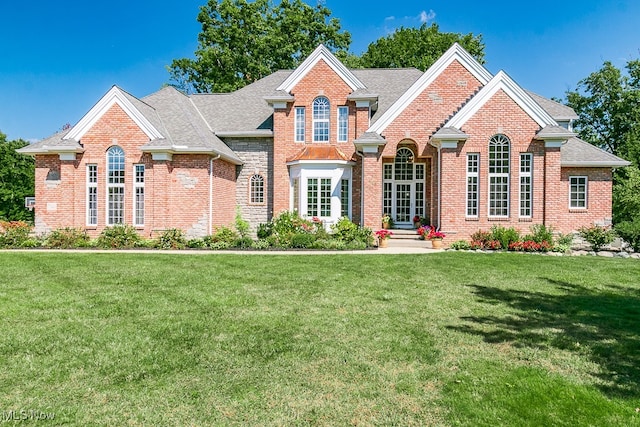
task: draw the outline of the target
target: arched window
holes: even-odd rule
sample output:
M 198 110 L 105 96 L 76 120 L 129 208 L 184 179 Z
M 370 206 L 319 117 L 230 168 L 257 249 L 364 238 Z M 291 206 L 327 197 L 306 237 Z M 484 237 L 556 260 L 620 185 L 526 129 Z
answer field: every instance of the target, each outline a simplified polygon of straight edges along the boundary
M 413 172 L 414 154 L 412 150 L 406 147 L 402 147 L 397 150 L 395 160 L 394 159 L 395 167 L 395 180 L 413 180 Z
M 509 185 L 510 163 L 510 141 L 505 135 L 497 134 L 490 139 L 489 146 L 489 217 L 509 217 Z
M 262 175 L 258 174 L 254 174 L 250 179 L 250 203 L 255 204 L 264 204 L 264 179 Z
M 330 105 L 329 100 L 325 97 L 322 96 L 317 98 L 313 101 L 313 142 L 329 142 L 330 116 Z
M 124 210 L 125 158 L 125 154 L 122 148 L 117 146 L 113 146 L 107 150 L 107 225 L 119 224 L 124 222 Z

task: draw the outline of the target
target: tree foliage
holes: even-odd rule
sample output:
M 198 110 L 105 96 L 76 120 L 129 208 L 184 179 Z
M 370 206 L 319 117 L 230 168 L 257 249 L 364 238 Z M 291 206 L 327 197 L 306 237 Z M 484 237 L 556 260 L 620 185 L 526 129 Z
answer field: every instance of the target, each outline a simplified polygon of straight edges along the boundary
M 35 170 L 34 159 L 30 157 L 16 152 L 16 150 L 29 144 L 23 140 L 6 141 L 6 135 L 0 132 L 0 219 L 9 221 L 22 220 L 33 220 L 33 214 L 24 207 L 24 197 L 34 195 Z
M 413 67 L 424 71 L 428 68 L 447 50 L 455 43 L 456 41 L 481 63 L 484 63 L 484 45 L 481 34 L 476 36 L 470 33 L 465 35 L 459 33 L 441 32 L 438 25 L 434 23 L 429 26 L 425 23 L 418 28 L 400 28 L 390 35 L 379 39 L 369 45 L 367 51 L 360 57 L 357 65 L 367 68 L 390 68 Z
M 576 90 L 567 92 L 567 104 L 575 110 L 579 117 L 575 124 L 575 129 L 583 140 L 633 162 L 636 166 L 640 166 L 640 60 L 631 60 L 625 65 L 628 74 L 624 74 L 610 62 L 605 62 L 602 68 L 579 82 Z
M 333 51 L 347 51 L 351 41 L 350 33 L 341 31 L 339 20 L 330 17 L 331 11 L 320 3 L 315 7 L 309 6 L 301 0 L 283 0 L 276 6 L 272 0 L 210 0 L 201 9 L 197 19 L 203 27 L 198 39 L 199 45 L 195 53 L 196 59 L 185 58 L 174 60 L 169 67 L 171 78 L 181 89 L 199 92 L 227 92 L 235 90 L 272 73 L 277 70 L 294 68 L 321 43 Z

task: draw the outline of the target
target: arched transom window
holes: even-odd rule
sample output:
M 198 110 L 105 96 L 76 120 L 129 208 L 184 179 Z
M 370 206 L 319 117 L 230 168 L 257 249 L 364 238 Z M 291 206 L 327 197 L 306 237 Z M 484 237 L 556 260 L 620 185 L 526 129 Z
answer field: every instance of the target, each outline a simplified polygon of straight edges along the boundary
M 264 204 L 264 177 L 259 174 L 254 174 L 250 179 L 250 203 L 255 204 Z
M 509 217 L 509 184 L 510 162 L 510 141 L 505 135 L 497 134 L 492 137 L 489 142 L 489 217 Z
M 402 147 L 397 150 L 395 160 L 394 159 L 395 167 L 395 180 L 413 180 L 413 171 L 414 155 L 412 150 L 406 147 Z
M 329 101 L 326 97 L 322 96 L 317 98 L 313 101 L 313 142 L 325 142 L 329 141 L 330 117 L 330 105 Z

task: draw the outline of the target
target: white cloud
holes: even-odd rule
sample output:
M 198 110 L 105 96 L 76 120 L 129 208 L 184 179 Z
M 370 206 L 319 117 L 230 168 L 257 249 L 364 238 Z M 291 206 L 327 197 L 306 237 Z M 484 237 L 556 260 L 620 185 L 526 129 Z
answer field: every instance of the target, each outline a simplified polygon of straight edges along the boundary
M 432 10 L 430 8 L 429 12 L 424 11 L 424 10 L 420 13 L 418 17 L 422 25 L 423 24 L 424 24 L 434 20 L 436 16 L 436 13 Z

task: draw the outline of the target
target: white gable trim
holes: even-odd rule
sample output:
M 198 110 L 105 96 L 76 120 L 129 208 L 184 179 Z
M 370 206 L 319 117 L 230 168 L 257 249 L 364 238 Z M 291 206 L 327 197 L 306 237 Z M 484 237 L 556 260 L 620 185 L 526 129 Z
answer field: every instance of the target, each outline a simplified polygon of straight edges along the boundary
M 503 71 L 499 71 L 492 80 L 488 83 L 462 108 L 445 124 L 445 127 L 453 127 L 459 129 L 473 116 L 501 89 L 528 114 L 539 126 L 543 128 L 548 125 L 557 125 L 553 118 L 541 107 L 516 83 Z
M 289 76 L 276 90 L 284 90 L 289 94 L 299 81 L 322 59 L 344 81 L 352 90 L 365 89 L 366 87 L 362 82 L 329 51 L 324 45 L 320 44 Z
M 488 83 L 492 77 L 491 73 L 487 70 L 463 48 L 456 42 L 399 98 L 366 132 L 374 132 L 381 133 L 414 101 L 455 59 L 484 85 Z
M 72 140 L 79 141 L 114 104 L 118 104 L 123 110 L 151 140 L 159 139 L 164 137 L 148 120 L 129 100 L 121 90 L 117 86 L 113 86 L 67 134 L 64 138 L 66 140 Z

